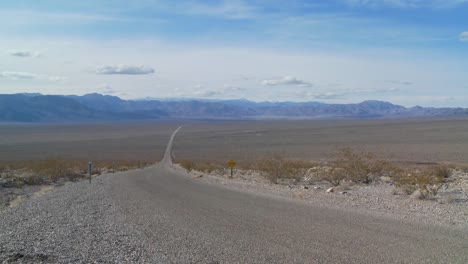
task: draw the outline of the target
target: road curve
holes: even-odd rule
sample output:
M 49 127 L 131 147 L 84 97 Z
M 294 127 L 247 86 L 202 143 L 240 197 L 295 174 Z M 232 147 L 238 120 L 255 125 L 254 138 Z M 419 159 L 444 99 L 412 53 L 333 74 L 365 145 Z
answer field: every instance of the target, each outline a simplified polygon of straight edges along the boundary
M 172 147 L 174 139 L 176 135 L 180 130 L 183 127 L 181 126 L 174 131 L 170 138 L 165 150 L 164 155 L 160 163 L 162 165 L 167 166 L 172 164 Z
M 0 215 L 0 261 L 17 256 L 23 262 L 52 262 L 71 263 L 94 262 L 123 263 L 127 262 L 142 263 L 459 263 L 468 264 L 468 231 L 452 227 L 438 227 L 331 209 L 277 197 L 234 191 L 225 187 L 203 183 L 170 166 L 172 142 L 179 128 L 171 137 L 162 162 L 153 167 L 100 177 L 90 185 L 85 182 L 65 186 Z

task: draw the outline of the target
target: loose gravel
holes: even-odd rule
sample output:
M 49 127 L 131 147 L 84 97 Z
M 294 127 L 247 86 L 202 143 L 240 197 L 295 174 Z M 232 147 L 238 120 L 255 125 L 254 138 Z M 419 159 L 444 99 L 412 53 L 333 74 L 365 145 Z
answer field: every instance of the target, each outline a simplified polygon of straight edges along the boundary
M 343 210 L 358 211 L 366 214 L 383 216 L 413 222 L 421 222 L 443 226 L 456 226 L 468 229 L 468 173 L 456 172 L 455 178 L 456 186 L 442 191 L 440 195 L 434 199 L 422 200 L 413 198 L 396 190 L 395 186 L 389 183 L 381 183 L 369 185 L 352 185 L 336 187 L 332 193 L 325 192 L 331 187 L 325 183 L 312 185 L 306 184 L 273 184 L 269 182 L 255 171 L 247 171 L 237 170 L 231 179 L 229 172 L 224 173 L 214 172 L 209 174 L 192 170 L 190 176 L 194 179 L 208 183 L 220 185 L 240 191 L 281 196 L 296 200 L 301 200 L 316 205 Z M 176 169 L 180 171 L 186 171 L 177 165 Z M 458 199 L 451 198 L 456 191 Z
M 107 174 L 94 179 L 91 185 L 86 181 L 68 184 L 38 197 L 26 201 L 19 206 L 5 210 L 0 215 L 0 263 L 11 263 L 15 262 L 24 263 L 123 263 L 138 263 L 143 261 L 144 250 L 136 229 L 124 221 L 123 214 L 110 195 L 108 182 L 113 175 Z

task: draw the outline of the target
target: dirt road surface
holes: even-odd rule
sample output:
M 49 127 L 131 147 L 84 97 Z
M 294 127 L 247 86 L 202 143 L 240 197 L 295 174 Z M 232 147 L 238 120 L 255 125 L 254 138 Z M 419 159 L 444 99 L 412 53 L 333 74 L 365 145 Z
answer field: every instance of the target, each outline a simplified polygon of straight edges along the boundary
M 271 195 L 235 191 L 223 186 L 209 185 L 190 177 L 181 170 L 175 168 L 171 161 L 172 142 L 180 128 L 172 135 L 161 163 L 144 169 L 99 176 L 90 184 L 85 181 L 67 185 L 25 202 L 0 214 L 0 262 L 45 263 L 250 263 L 468 263 L 468 230 L 448 226 L 444 227 L 425 225 L 415 222 L 398 220 L 317 206 Z

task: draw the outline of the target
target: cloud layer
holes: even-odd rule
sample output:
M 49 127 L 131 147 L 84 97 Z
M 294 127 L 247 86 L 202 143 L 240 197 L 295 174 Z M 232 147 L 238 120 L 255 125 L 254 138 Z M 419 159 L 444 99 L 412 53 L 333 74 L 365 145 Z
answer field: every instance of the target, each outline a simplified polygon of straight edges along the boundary
M 460 40 L 464 42 L 468 42 L 468 31 L 467 31 L 460 33 L 460 37 L 459 35 Z
M 34 52 L 26 50 L 10 50 L 8 53 L 9 55 L 17 57 L 39 57 L 40 55 L 38 52 Z
M 102 66 L 96 69 L 95 73 L 98 74 L 107 74 L 112 75 L 110 74 L 129 75 L 140 75 L 151 74 L 155 72 L 153 68 L 146 66 L 140 66 L 120 65 L 105 65 L 107 66 Z
M 45 75 L 26 72 L 6 71 L 2 71 L 4 72 L 0 72 L 0 77 L 1 79 L 14 80 L 40 80 L 57 81 L 61 81 L 67 79 L 66 77 L 60 76 L 51 76 Z
M 274 79 L 267 79 L 262 81 L 263 86 L 264 85 L 273 86 L 303 86 L 301 87 L 309 86 L 313 86 L 312 83 L 308 82 L 305 81 L 292 76 L 287 76 L 283 77 Z

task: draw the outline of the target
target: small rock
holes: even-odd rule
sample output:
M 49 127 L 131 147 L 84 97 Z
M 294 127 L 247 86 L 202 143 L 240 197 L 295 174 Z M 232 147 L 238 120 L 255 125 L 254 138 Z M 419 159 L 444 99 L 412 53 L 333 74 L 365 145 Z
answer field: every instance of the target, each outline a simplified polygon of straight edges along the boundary
M 307 186 L 302 186 L 303 189 L 309 189 L 309 187 Z
M 335 191 L 333 187 L 330 188 L 326 190 L 327 193 L 331 193 Z
M 322 188 L 318 186 L 315 186 L 314 189 L 319 190 Z
M 349 193 L 345 191 L 341 191 L 340 194 L 347 194 Z
M 423 193 L 419 190 L 415 190 L 411 195 L 410 197 L 414 199 L 422 199 L 423 197 Z

